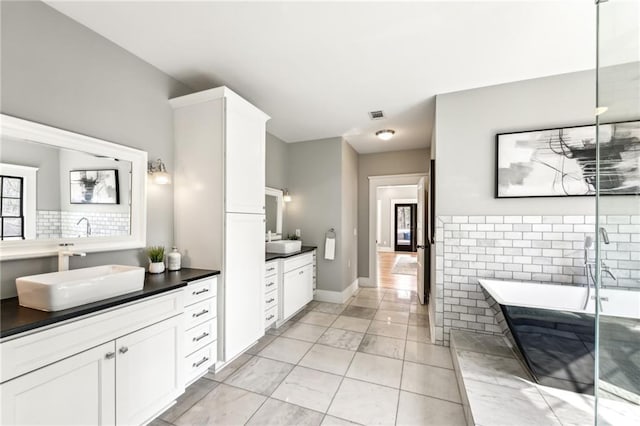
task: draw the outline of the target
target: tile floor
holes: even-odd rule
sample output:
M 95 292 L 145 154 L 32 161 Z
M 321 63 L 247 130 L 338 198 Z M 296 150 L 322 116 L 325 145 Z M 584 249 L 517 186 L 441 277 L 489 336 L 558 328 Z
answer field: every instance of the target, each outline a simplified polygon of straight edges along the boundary
M 449 348 L 430 345 L 426 306 L 418 305 L 415 293 L 405 290 L 361 288 L 348 303 L 340 305 L 314 301 L 292 319 L 278 329 L 272 329 L 253 347 L 217 374 L 210 373 L 189 387 L 174 406 L 153 422 L 152 426 L 215 425 L 464 425 L 465 421 Z

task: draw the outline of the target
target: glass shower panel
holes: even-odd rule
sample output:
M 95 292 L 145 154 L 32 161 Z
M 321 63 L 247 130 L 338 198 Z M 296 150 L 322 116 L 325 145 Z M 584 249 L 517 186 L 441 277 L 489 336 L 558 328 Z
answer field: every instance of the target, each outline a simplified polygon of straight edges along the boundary
M 596 276 L 598 280 L 597 292 L 596 329 L 597 388 L 596 411 L 597 424 L 612 424 L 612 410 L 627 412 L 630 420 L 640 413 L 640 2 L 625 0 L 601 1 L 597 4 L 598 12 L 597 126 L 598 157 L 597 232 Z

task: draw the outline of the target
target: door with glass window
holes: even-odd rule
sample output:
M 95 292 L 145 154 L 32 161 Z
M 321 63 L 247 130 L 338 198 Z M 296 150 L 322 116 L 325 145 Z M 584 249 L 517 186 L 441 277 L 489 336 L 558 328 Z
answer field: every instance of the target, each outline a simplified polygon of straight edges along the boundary
M 397 251 L 416 252 L 416 216 L 417 206 L 414 202 L 413 204 L 395 204 L 395 218 L 394 241 L 394 250 Z

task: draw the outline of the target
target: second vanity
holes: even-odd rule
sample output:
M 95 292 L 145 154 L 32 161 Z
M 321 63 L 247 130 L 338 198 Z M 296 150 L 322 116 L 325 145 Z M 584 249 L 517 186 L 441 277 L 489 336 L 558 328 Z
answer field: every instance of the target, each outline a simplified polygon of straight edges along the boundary
M 216 360 L 217 348 L 216 303 L 217 271 L 185 269 L 180 271 L 146 276 L 143 290 L 57 312 L 44 312 L 18 306 L 17 298 L 2 300 L 0 391 L 2 400 L 1 424 L 144 424 L 151 420 L 173 403 L 189 384 L 206 373 Z
M 265 296 L 265 328 L 278 327 L 298 312 L 313 299 L 314 292 L 316 285 L 316 247 L 310 246 L 302 246 L 301 250 L 290 254 L 266 253 L 265 260 L 265 282 L 264 286 Z

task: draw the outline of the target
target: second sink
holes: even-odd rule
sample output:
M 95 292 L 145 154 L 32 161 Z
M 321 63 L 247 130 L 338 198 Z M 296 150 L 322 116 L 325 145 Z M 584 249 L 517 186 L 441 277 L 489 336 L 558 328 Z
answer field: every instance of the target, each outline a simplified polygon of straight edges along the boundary
M 266 252 L 273 253 L 284 254 L 288 254 L 296 252 L 301 250 L 302 244 L 302 240 L 277 240 L 279 241 L 266 242 Z

